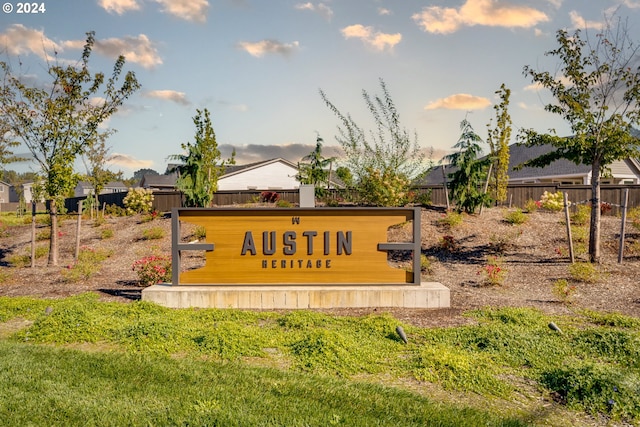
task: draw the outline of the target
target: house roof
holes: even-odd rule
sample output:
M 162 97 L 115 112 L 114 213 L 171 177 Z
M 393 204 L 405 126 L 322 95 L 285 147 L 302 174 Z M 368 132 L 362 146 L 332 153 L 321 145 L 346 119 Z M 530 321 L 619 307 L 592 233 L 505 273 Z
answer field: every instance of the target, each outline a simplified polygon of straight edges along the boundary
M 275 158 L 267 160 L 251 163 L 243 165 L 231 165 L 225 166 L 224 172 L 219 178 L 223 178 L 231 176 L 250 170 L 265 166 L 271 164 L 280 162 L 292 168 L 297 170 L 297 165 L 285 159 L 281 158 Z
M 580 164 L 576 164 L 566 159 L 559 159 L 542 168 L 534 167 L 524 167 L 518 170 L 514 170 L 515 167 L 523 163 L 555 150 L 552 145 L 529 146 L 514 144 L 509 146 L 510 155 L 508 173 L 510 180 L 516 180 L 529 179 L 552 176 L 587 176 L 591 171 L 591 165 Z
M 174 188 L 176 184 L 177 180 L 177 173 L 172 173 L 168 175 L 161 175 L 145 174 L 141 180 L 139 186 L 147 188 L 152 187 L 159 188 L 161 187 Z

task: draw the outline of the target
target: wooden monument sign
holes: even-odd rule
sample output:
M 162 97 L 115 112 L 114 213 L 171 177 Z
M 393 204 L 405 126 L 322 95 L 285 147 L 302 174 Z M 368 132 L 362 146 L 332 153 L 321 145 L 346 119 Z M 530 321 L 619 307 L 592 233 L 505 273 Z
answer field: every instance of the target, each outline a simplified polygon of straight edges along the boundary
M 338 284 L 361 285 L 381 284 L 394 285 L 420 284 L 420 208 L 392 208 L 222 209 L 181 208 L 172 210 L 172 257 L 173 285 L 218 285 L 222 284 L 245 285 L 267 284 L 288 285 L 333 285 Z M 181 221 L 206 228 L 206 243 L 189 244 L 179 241 Z M 413 251 L 413 267 L 411 272 L 389 266 L 386 255 L 389 250 Z M 181 271 L 181 253 L 188 250 L 205 250 L 206 265 L 198 269 Z M 413 222 L 412 240 L 408 242 L 387 242 L 387 232 L 390 226 Z
M 296 309 L 350 307 L 388 307 L 433 308 L 450 307 L 450 294 L 447 288 L 436 282 L 421 282 L 420 267 L 420 208 L 302 208 L 230 209 L 174 208 L 172 212 L 172 283 L 153 285 L 142 290 L 142 299 L 175 308 L 189 307 L 259 309 Z M 181 224 L 189 223 L 204 227 L 206 234 L 205 242 L 189 243 L 181 239 Z M 393 268 L 388 261 L 388 250 L 409 251 L 414 256 L 411 269 Z M 413 228 L 408 242 L 388 242 L 388 228 L 395 225 Z M 184 253 L 191 250 L 204 251 L 204 265 L 192 269 L 181 259 Z

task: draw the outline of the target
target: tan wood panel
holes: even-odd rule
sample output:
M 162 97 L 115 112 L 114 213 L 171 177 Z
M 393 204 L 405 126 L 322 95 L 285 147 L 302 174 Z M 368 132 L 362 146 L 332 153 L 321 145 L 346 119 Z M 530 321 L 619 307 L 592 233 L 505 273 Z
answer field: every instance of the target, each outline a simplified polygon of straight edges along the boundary
M 216 250 L 206 253 L 206 265 L 202 268 L 181 272 L 180 283 L 189 284 L 204 284 L 208 283 L 225 284 L 352 284 L 385 283 L 402 284 L 412 282 L 412 276 L 403 270 L 390 267 L 387 262 L 387 252 L 378 250 L 378 244 L 387 242 L 387 230 L 390 226 L 410 220 L 410 213 L 395 211 L 368 211 L 359 215 L 351 211 L 322 211 L 312 214 L 306 212 L 298 216 L 291 211 L 281 213 L 275 210 L 253 212 L 229 211 L 215 214 L 210 211 L 191 215 L 181 215 L 179 220 L 203 226 L 206 230 L 206 242 L 214 244 Z

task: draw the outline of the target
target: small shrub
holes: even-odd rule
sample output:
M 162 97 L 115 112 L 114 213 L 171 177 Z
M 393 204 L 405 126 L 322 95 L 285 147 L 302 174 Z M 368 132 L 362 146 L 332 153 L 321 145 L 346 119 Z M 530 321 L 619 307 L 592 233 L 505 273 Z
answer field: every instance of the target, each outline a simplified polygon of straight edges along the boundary
M 420 255 L 420 260 L 421 272 L 428 274 L 431 274 L 433 271 L 433 264 L 431 258 L 430 258 L 423 254 Z
M 103 240 L 112 238 L 114 236 L 114 232 L 113 229 L 109 228 L 106 228 L 101 230 L 101 239 L 103 239 Z
M 109 204 L 111 205 L 106 205 L 105 210 L 105 215 L 107 215 L 117 217 L 125 216 L 128 214 L 127 213 L 126 209 L 119 206 L 115 204 Z
M 204 240 L 206 237 L 206 228 L 202 226 L 198 226 L 194 229 L 193 236 L 199 240 Z
M 141 188 L 130 188 L 123 201 L 126 208 L 127 213 L 131 215 L 138 213 L 150 212 L 152 209 L 152 204 L 154 199 L 153 190 Z
M 506 274 L 506 270 L 502 266 L 502 259 L 498 257 L 493 256 L 489 256 L 487 259 L 487 264 L 480 268 L 476 273 L 483 276 L 483 282 L 485 285 L 492 286 L 503 285 L 505 278 Z
M 440 249 L 450 253 L 457 251 L 458 247 L 458 245 L 453 236 L 449 235 L 445 235 L 440 239 L 439 244 Z
M 9 227 L 2 221 L 0 221 L 0 237 L 7 237 L 9 234 L 8 229 Z
M 131 268 L 137 273 L 141 285 L 148 286 L 171 281 L 171 257 L 162 255 L 151 255 L 135 261 Z
M 112 251 L 100 249 L 94 249 L 90 247 L 84 246 L 79 249 L 78 260 L 73 264 L 68 265 L 66 269 L 62 271 L 63 279 L 67 282 L 76 282 L 88 279 L 99 271 L 101 263 L 112 255 Z
M 51 233 L 49 229 L 45 229 L 38 231 L 36 234 L 36 241 L 40 241 L 49 240 L 50 238 L 50 233 Z
M 145 223 L 153 221 L 159 216 L 159 212 L 156 210 L 152 210 L 152 211 L 144 215 L 143 216 L 141 219 L 141 223 Z
M 541 197 L 540 202 L 541 207 L 548 210 L 555 211 L 562 211 L 564 208 L 564 197 L 562 192 L 550 193 L 545 191 Z
M 450 229 L 462 224 L 463 220 L 463 217 L 461 213 L 450 211 L 445 214 L 436 222 L 440 225 Z
M 164 236 L 164 230 L 160 227 L 153 227 L 143 230 L 143 234 L 142 238 L 145 240 L 153 240 L 162 239 Z
M 541 202 L 539 201 L 535 201 L 532 199 L 528 199 L 524 207 L 524 211 L 528 213 L 532 213 L 537 211 L 541 206 Z
M 587 283 L 593 283 L 597 282 L 600 278 L 600 273 L 594 264 L 586 262 L 579 262 L 572 264 L 569 268 L 569 272 L 572 279 L 576 281 Z
M 590 217 L 590 207 L 585 205 L 579 205 L 574 213 L 570 216 L 571 224 L 578 226 L 582 226 L 586 225 L 589 221 Z
M 506 222 L 513 225 L 518 225 L 526 223 L 528 221 L 528 217 L 519 209 L 515 209 L 515 210 L 508 212 L 504 217 L 505 222 Z
M 293 207 L 292 203 L 288 202 L 290 201 L 279 199 L 281 200 L 279 200 L 275 202 L 275 206 L 281 208 L 288 208 Z
M 552 291 L 554 296 L 556 296 L 562 303 L 567 304 L 571 304 L 573 301 L 574 295 L 577 289 L 575 285 L 570 285 L 566 279 L 559 279 L 554 282 Z

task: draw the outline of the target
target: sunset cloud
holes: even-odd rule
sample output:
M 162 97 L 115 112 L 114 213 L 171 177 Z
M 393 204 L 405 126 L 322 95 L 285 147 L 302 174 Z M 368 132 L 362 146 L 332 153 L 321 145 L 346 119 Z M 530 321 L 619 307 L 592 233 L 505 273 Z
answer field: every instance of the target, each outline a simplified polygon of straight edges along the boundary
M 137 159 L 132 156 L 125 154 L 117 153 L 113 153 L 108 159 L 108 163 L 115 166 L 119 166 L 128 169 L 134 169 L 149 168 L 153 166 L 154 162 L 150 160 L 143 160 Z
M 45 36 L 43 31 L 28 28 L 21 24 L 13 24 L 5 31 L 0 34 L 0 48 L 7 49 L 7 53 L 12 56 L 16 56 L 29 54 L 33 54 L 45 60 L 50 60 L 54 59 L 54 55 L 63 51 L 64 47 Z
M 473 96 L 469 94 L 456 94 L 448 97 L 439 99 L 431 103 L 424 107 L 425 110 L 447 109 L 452 110 L 478 110 L 483 109 L 491 105 L 491 101 L 488 98 Z
M 604 28 L 604 22 L 600 21 L 591 21 L 584 19 L 577 11 L 573 10 L 569 13 L 573 28 L 579 29 L 583 30 L 587 28 L 590 29 L 596 29 L 598 30 Z
M 390 50 L 401 41 L 402 37 L 401 33 L 389 34 L 376 31 L 372 27 L 359 24 L 344 27 L 341 31 L 343 35 L 346 39 L 355 38 L 362 40 L 366 45 L 378 51 Z
M 490 0 L 467 0 L 460 8 L 454 8 L 434 6 L 424 7 L 421 12 L 415 14 L 411 17 L 425 32 L 443 34 L 450 34 L 465 26 L 474 26 L 478 25 L 494 27 L 519 28 L 530 28 L 540 23 L 549 21 L 549 17 L 544 12 L 527 6 L 507 4 Z
M 116 57 L 122 54 L 128 62 L 136 63 L 145 68 L 150 69 L 163 63 L 154 45 L 145 34 L 141 34 L 136 37 L 128 36 L 121 38 L 113 38 L 100 40 L 96 40 L 95 49 L 98 53 L 111 57 Z
M 122 16 L 125 12 L 139 10 L 141 7 L 137 0 L 99 0 L 98 5 L 110 13 L 115 13 Z
M 181 105 L 187 106 L 192 103 L 186 97 L 185 93 L 172 90 L 154 90 L 152 91 L 147 91 L 143 93 L 143 96 L 150 98 L 154 98 L 174 102 Z
M 237 45 L 240 49 L 245 51 L 255 57 L 261 57 L 267 54 L 277 54 L 287 56 L 293 53 L 299 47 L 299 43 L 295 41 L 291 43 L 283 43 L 276 40 L 267 39 L 256 42 L 239 42 Z
M 169 14 L 188 21 L 200 22 L 202 23 L 206 21 L 209 4 L 207 0 L 154 0 L 155 2 L 161 4 L 161 12 Z
M 333 10 L 328 6 L 324 3 L 319 3 L 316 5 L 310 2 L 305 3 L 299 3 L 294 6 L 295 9 L 300 10 L 306 10 L 314 12 L 321 16 L 329 22 L 333 16 Z

